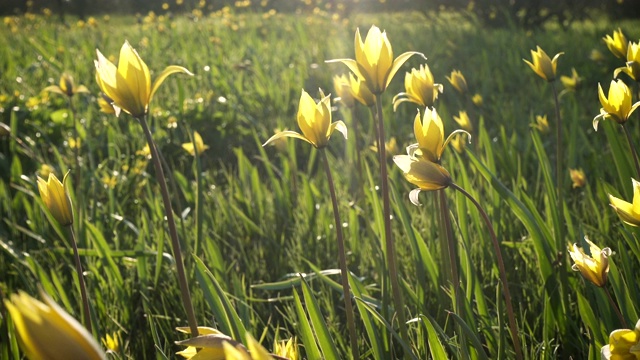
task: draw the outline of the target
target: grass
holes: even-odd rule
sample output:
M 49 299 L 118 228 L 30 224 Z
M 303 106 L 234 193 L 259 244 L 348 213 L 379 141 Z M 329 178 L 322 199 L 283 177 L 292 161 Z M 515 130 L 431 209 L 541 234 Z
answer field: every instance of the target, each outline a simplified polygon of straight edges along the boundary
M 127 39 L 156 74 L 167 65 L 180 64 L 195 73 L 195 77 L 173 76 L 166 81 L 152 103 L 150 125 L 175 182 L 169 184 L 198 323 L 214 327 L 243 342 L 247 330 L 271 351 L 274 341 L 297 336 L 302 358 L 348 358 L 350 353 L 337 262 L 337 248 L 328 188 L 316 149 L 290 139 L 283 150 L 260 146 L 277 128 L 296 130 L 295 115 L 301 89 L 333 91 L 331 75 L 345 72 L 347 68 L 324 60 L 353 57 L 353 36 L 356 26 L 364 32 L 373 23 L 386 30 L 396 55 L 410 50 L 423 52 L 436 80 L 446 87 L 436 105 L 447 134 L 457 128 L 452 116 L 467 109 L 474 127 L 472 142 L 461 155 L 448 148 L 443 161 L 456 183 L 480 201 L 489 215 L 501 243 L 525 356 L 530 359 L 597 358 L 611 331 L 622 327 L 603 292 L 572 272 L 566 246 L 588 236 L 596 245 L 613 248 L 608 288 L 629 325 L 638 320 L 638 285 L 632 280 L 639 269 L 638 231 L 621 223 L 608 204 L 607 193 L 631 200 L 633 167 L 622 129 L 605 120 L 595 133 L 590 122 L 599 111 L 597 82 L 608 88 L 613 69 L 623 64 L 608 53 L 600 38 L 620 26 L 630 39 L 638 39 L 637 22 L 612 23 L 605 20 L 577 23 L 565 32 L 552 24 L 539 30 L 487 29 L 454 14 L 360 14 L 341 20 L 324 13 L 305 16 L 230 13 L 210 16 L 143 19 L 139 25 L 133 17 L 97 18 L 97 27 L 62 26 L 52 19 L 21 17 L 14 33 L 9 23 L 0 30 L 0 121 L 11 126 L 12 137 L 0 139 L 0 295 L 5 298 L 20 288 L 33 295 L 41 287 L 76 318 L 81 319 L 81 304 L 70 245 L 61 227 L 51 220 L 37 192 L 36 177 L 47 163 L 59 177 L 74 166 L 73 123 L 63 96 L 40 93 L 67 70 L 94 95 L 75 97 L 81 158 L 79 179 L 70 185 L 76 216 L 75 227 L 93 311 L 94 334 L 98 339 L 116 333 L 121 343 L 115 358 L 173 358 L 180 348 L 173 342 L 186 338 L 173 328 L 187 325 L 163 218 L 163 208 L 149 159 L 138 153 L 146 144 L 139 124 L 125 114 L 118 118 L 98 112 L 93 63 L 96 48 L 113 57 Z M 352 145 L 335 135 L 328 149 L 343 225 L 362 357 L 388 359 L 412 352 L 416 358 L 514 358 L 498 271 L 486 227 L 473 205 L 457 192 L 446 190 L 458 252 L 463 307 L 454 311 L 435 193 L 421 194 L 421 208 L 408 202 L 409 185 L 390 162 L 394 235 L 408 322 L 410 344 L 400 339 L 386 267 L 377 155 L 369 149 L 375 134 L 368 109 L 358 109 L 356 119 L 338 105 L 333 118 L 359 122 L 360 134 L 349 133 L 349 141 L 360 140 L 365 167 L 360 184 L 356 180 Z M 555 136 L 531 130 L 536 115 L 548 114 L 552 130 L 555 123 L 552 89 L 522 62 L 538 44 L 551 55 L 563 50 L 557 73 L 568 75 L 573 66 L 584 79 L 579 89 L 559 99 L 564 128 L 564 208 L 555 206 Z M 423 61 L 414 57 L 401 70 L 382 99 L 388 137 L 396 137 L 400 151 L 414 140 L 412 126 L 416 106 L 404 104 L 394 114 L 390 98 L 402 90 L 403 74 Z M 20 359 L 15 334 L 4 307 L 0 306 L 0 359 Z M 480 107 L 458 94 L 445 79 L 454 68 L 463 71 L 472 94 L 482 95 Z M 195 129 L 210 147 L 202 156 L 200 166 L 181 147 Z M 583 188 L 569 188 L 568 168 L 584 168 L 588 181 Z M 604 53 L 604 63 L 588 59 L 592 48 Z M 640 134 L 634 118 L 627 125 L 635 140 Z M 558 226 L 566 226 L 565 238 L 555 238 Z M 201 191 L 201 210 L 195 211 L 199 187 Z M 200 168 L 202 187 L 196 186 Z

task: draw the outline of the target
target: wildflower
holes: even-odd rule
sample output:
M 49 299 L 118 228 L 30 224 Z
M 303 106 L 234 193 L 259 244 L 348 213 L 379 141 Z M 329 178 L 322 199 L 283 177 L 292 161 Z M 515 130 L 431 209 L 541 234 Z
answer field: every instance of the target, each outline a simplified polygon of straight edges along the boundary
M 54 172 L 54 168 L 51 166 L 47 164 L 42 164 L 38 172 L 38 176 L 42 177 L 43 178 L 50 176 L 48 175 Z
M 136 153 L 136 155 L 144 157 L 150 159 L 151 157 L 151 153 L 150 148 L 148 144 L 146 144 L 141 150 L 137 150 Z
M 223 343 L 224 353 L 226 360 L 272 360 L 273 358 L 267 350 L 263 347 L 249 334 L 247 334 L 247 348 L 246 348 L 240 344 L 234 345 L 228 342 Z
M 392 155 L 398 153 L 398 149 L 396 137 L 392 137 L 388 140 L 390 141 L 385 142 L 385 152 L 387 156 L 394 156 Z M 378 150 L 377 141 L 374 141 L 373 145 L 369 147 L 372 151 L 377 152 Z
M 616 197 L 610 194 L 609 195 L 610 204 L 614 209 L 622 221 L 627 224 L 633 226 L 640 226 L 640 182 L 634 179 L 632 179 L 634 191 L 634 194 L 632 203 L 627 202 Z
M 350 85 L 349 79 L 346 75 L 342 74 L 343 75 L 337 75 L 333 77 L 333 82 L 336 93 L 339 98 L 341 103 L 348 108 L 352 108 L 355 104 L 355 99 L 352 92 L 351 87 L 351 83 Z
M 70 98 L 74 95 L 78 93 L 89 93 L 89 90 L 83 85 L 75 85 L 73 77 L 67 73 L 63 73 L 60 78 L 59 85 L 52 85 L 47 87 L 42 91 L 48 91 L 64 95 Z
M 106 359 L 106 356 L 92 336 L 81 324 L 67 313 L 45 293 L 41 291 L 42 302 L 21 291 L 11 296 L 10 300 L 3 301 L 11 316 L 21 348 L 29 359 L 46 359 L 50 360 L 75 359 Z
M 567 76 L 564 75 L 560 77 L 560 80 L 563 86 L 565 91 L 575 91 L 579 86 L 582 81 L 582 79 L 578 74 L 574 67 L 573 69 L 572 67 L 572 75 L 571 77 Z
M 70 198 L 65 188 L 66 180 L 69 174 L 69 170 L 65 175 L 62 184 L 52 172 L 48 176 L 48 180 L 46 181 L 38 176 L 38 188 L 42 199 L 44 203 L 49 210 L 52 216 L 63 226 L 70 226 L 73 222 L 73 212 Z
M 158 88 L 169 75 L 176 73 L 184 73 L 188 75 L 194 75 L 184 67 L 172 65 L 167 67 L 156 79 L 152 86 L 148 67 L 126 40 L 121 49 L 118 68 L 98 50 L 96 50 L 98 59 L 94 61 L 96 69 L 96 80 L 102 92 L 112 100 L 117 116 L 121 109 L 137 118 L 147 115 L 149 104 Z
M 286 341 L 279 341 L 275 342 L 274 347 L 274 354 L 281 357 L 286 358 L 290 360 L 298 360 L 299 358 L 297 341 L 295 337 L 291 337 Z
M 563 52 L 556 54 L 553 59 L 550 59 L 548 55 L 537 45 L 537 51 L 531 50 L 531 52 L 533 63 L 527 60 L 522 59 L 530 66 L 532 70 L 542 78 L 550 82 L 555 80 L 556 76 L 557 61 L 559 57 L 564 54 Z
M 376 98 L 373 94 L 369 89 L 367 85 L 363 80 L 359 79 L 351 73 L 349 75 L 349 80 L 350 90 L 355 100 L 368 107 L 371 107 L 375 105 Z
M 193 142 L 191 142 L 183 143 L 182 146 L 190 155 L 195 156 L 200 154 L 209 148 L 209 146 L 205 144 L 204 143 L 202 138 L 200 134 L 196 131 L 194 131 L 193 136 Z M 194 146 L 194 142 L 195 144 L 195 149 Z
M 120 337 L 118 333 L 119 332 L 115 332 L 111 334 L 107 333 L 105 336 L 102 340 L 103 345 L 110 351 L 113 352 L 118 353 L 120 350 Z
M 426 108 L 422 120 L 420 118 L 420 113 L 417 114 L 414 120 L 414 134 L 417 140 L 417 144 L 412 145 L 408 147 L 409 155 L 413 155 L 435 163 L 439 163 L 443 152 L 446 146 L 451 140 L 453 135 L 457 133 L 465 133 L 470 136 L 465 130 L 457 130 L 451 133 L 445 141 L 444 134 L 444 130 L 442 121 L 435 108 Z
M 364 42 L 361 37 L 358 29 L 356 30 L 355 41 L 355 60 L 351 59 L 342 59 L 330 60 L 327 62 L 342 62 L 361 79 L 363 79 L 373 94 L 380 94 L 384 92 L 398 70 L 412 55 L 421 53 L 415 52 L 406 52 L 400 55 L 394 61 L 392 48 L 385 32 L 381 32 L 379 28 L 373 25 L 368 32 Z
M 535 120 L 537 121 L 533 124 L 531 124 L 531 127 L 537 128 L 539 132 L 543 134 L 547 134 L 549 131 L 549 125 L 547 116 L 546 114 L 544 115 L 537 115 Z
M 628 49 L 626 57 L 626 66 L 614 70 L 614 78 L 617 78 L 620 72 L 623 72 L 630 76 L 634 81 L 640 81 L 640 43 L 629 42 Z
M 581 169 L 569 169 L 571 179 L 573 188 L 577 188 L 584 187 L 586 183 L 586 177 L 584 171 Z
M 631 360 L 640 358 L 640 319 L 634 329 L 618 329 L 611 332 L 609 339 L 609 344 L 604 346 L 602 349 L 602 359 L 620 360 L 625 359 L 629 359 Z
M 306 91 L 302 90 L 297 116 L 297 122 L 303 134 L 293 131 L 284 131 L 274 135 L 262 145 L 264 146 L 282 137 L 294 137 L 305 141 L 317 148 L 323 148 L 327 146 L 330 137 L 334 130 L 340 131 L 346 139 L 347 137 L 347 129 L 345 124 L 341 121 L 331 122 L 331 111 L 330 96 L 326 96 L 320 91 L 322 99 L 316 104 L 312 97 Z
M 477 106 L 480 107 L 483 105 L 483 96 L 477 93 L 473 95 L 471 101 L 472 99 L 472 103 Z
M 108 114 L 114 114 L 115 110 L 112 104 L 113 101 L 105 95 L 101 93 L 97 100 L 101 112 Z
M 433 105 L 438 96 L 438 93 L 443 93 L 443 85 L 434 83 L 434 79 L 428 65 L 421 65 L 419 69 L 412 69 L 410 73 L 406 73 L 405 78 L 405 92 L 400 93 L 392 99 L 394 111 L 395 111 L 400 103 L 408 101 L 415 103 L 424 107 Z
M 454 149 L 457 153 L 462 154 L 464 151 L 466 147 L 466 134 L 457 134 L 451 139 L 451 144 Z
M 468 88 L 466 80 L 462 73 L 458 70 L 453 70 L 450 77 L 446 77 L 451 84 L 460 94 L 464 95 L 468 90 Z
M 613 36 L 607 35 L 603 38 L 606 44 L 609 49 L 616 57 L 624 59 L 626 57 L 628 44 L 627 40 L 625 36 L 619 27 L 618 30 L 613 32 Z
M 584 278 L 600 288 L 605 285 L 607 281 L 607 274 L 609 270 L 609 262 L 608 258 L 612 253 L 610 248 L 601 249 L 585 237 L 584 240 L 589 244 L 590 250 L 590 256 L 588 255 L 574 243 L 572 247 L 569 247 L 569 253 L 574 262 L 572 269 L 575 271 L 579 271 Z
M 287 151 L 287 145 L 286 140 L 283 136 L 271 142 L 270 145 L 275 146 L 276 150 L 283 153 Z M 281 130 L 279 129 L 275 129 L 273 134 L 277 134 L 281 132 Z
M 600 63 L 605 61 L 605 58 L 602 52 L 596 49 L 592 49 L 589 56 L 589 59 L 595 62 L 596 62 Z
M 624 82 L 620 80 L 612 80 L 610 86 L 608 93 L 608 97 L 605 97 L 604 93 L 600 84 L 598 84 L 599 98 L 602 105 L 603 106 L 600 111 L 600 114 L 593 119 L 593 128 L 597 131 L 599 121 L 601 120 L 612 119 L 620 124 L 624 124 L 630 116 L 640 105 L 640 101 L 632 105 L 632 95 L 630 90 Z
M 473 126 L 468 115 L 466 111 L 459 111 L 459 112 L 458 116 L 453 116 L 454 121 L 464 130 L 468 132 L 472 132 L 473 130 Z
M 419 187 L 410 192 L 409 197 L 412 203 L 417 206 L 419 205 L 418 196 L 420 191 L 429 191 L 442 189 L 448 187 L 452 182 L 451 177 L 447 170 L 441 166 L 424 158 L 412 156 L 411 151 L 408 150 L 409 155 L 398 155 L 393 158 L 394 162 L 401 170 L 406 180 Z
M 234 345 L 242 345 L 228 336 L 215 329 L 208 327 L 198 327 L 199 336 L 185 340 L 179 341 L 175 341 L 177 345 L 187 346 L 187 348 L 176 353 L 187 359 L 198 360 L 226 360 L 223 343 L 228 342 Z M 182 333 L 191 334 L 190 328 L 186 327 L 179 327 L 175 329 Z M 201 347 L 200 351 L 197 350 Z

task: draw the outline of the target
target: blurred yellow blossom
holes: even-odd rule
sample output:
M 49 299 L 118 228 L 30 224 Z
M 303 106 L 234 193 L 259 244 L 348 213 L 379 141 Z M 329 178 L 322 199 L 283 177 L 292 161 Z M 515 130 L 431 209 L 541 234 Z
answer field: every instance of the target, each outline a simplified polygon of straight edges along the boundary
M 450 76 L 446 77 L 451 84 L 459 93 L 464 95 L 468 90 L 468 88 L 466 80 L 462 73 L 458 70 L 453 70 Z
M 47 181 L 38 176 L 37 179 L 39 192 L 44 203 L 53 217 L 63 226 L 70 226 L 73 222 L 73 213 L 71 200 L 65 188 L 66 181 L 69 174 L 69 170 L 65 175 L 61 183 L 55 175 L 54 173 L 49 173 Z
M 596 49 L 592 49 L 589 56 L 589 59 L 595 62 L 601 63 L 599 62 L 604 62 L 605 60 L 604 54 L 600 51 Z
M 635 110 L 640 106 L 640 101 L 632 105 L 632 95 L 630 90 L 626 84 L 620 80 L 612 80 L 608 92 L 608 97 L 605 97 L 603 90 L 600 84 L 598 84 L 598 94 L 602 107 L 599 114 L 593 120 L 593 127 L 597 132 L 599 121 L 602 120 L 611 119 L 620 124 L 624 124 Z
M 385 142 L 385 152 L 388 157 L 390 157 L 399 152 L 397 141 L 395 137 L 390 137 L 389 141 Z M 373 145 L 369 147 L 372 151 L 377 153 L 378 149 L 377 141 L 374 141 Z
M 196 131 L 194 131 L 193 136 L 193 142 L 182 143 L 182 147 L 191 155 L 193 156 L 200 155 L 210 147 L 204 143 L 202 138 L 200 134 Z M 193 146 L 195 142 L 195 147 Z
M 55 171 L 53 167 L 47 164 L 42 164 L 38 172 L 38 176 L 42 177 L 43 178 L 48 178 L 50 174 L 54 173 L 54 171 Z
M 466 111 L 459 111 L 459 112 L 458 116 L 453 116 L 454 121 L 464 130 L 470 133 L 473 131 L 473 126 L 469 117 Z
M 136 155 L 145 157 L 146 158 L 150 158 L 151 156 L 151 152 L 148 144 L 147 144 L 140 150 L 136 151 Z
M 229 342 L 224 342 L 223 345 L 225 360 L 272 360 L 273 358 L 268 351 L 255 340 L 251 334 L 247 333 L 246 336 L 247 346 L 246 348 L 240 344 L 233 344 Z
M 610 333 L 609 340 L 609 344 L 604 346 L 601 351 L 602 359 L 611 360 L 635 360 L 640 358 L 640 319 L 636 324 L 634 329 L 631 330 L 627 329 L 618 329 Z
M 100 108 L 100 111 L 107 114 L 115 114 L 115 110 L 111 104 L 112 100 L 110 99 L 105 95 L 101 93 L 99 97 L 98 95 L 97 101 Z
M 291 360 L 298 360 L 299 358 L 298 346 L 296 338 L 292 337 L 285 341 L 276 341 L 274 344 L 274 354 L 281 357 Z
M 610 248 L 601 249 L 586 237 L 584 239 L 589 245 L 590 256 L 585 253 L 583 249 L 574 244 L 569 247 L 569 253 L 575 264 L 571 267 L 575 271 L 579 271 L 584 278 L 600 288 L 605 285 L 607 281 L 607 276 L 609 269 L 609 262 L 608 258 L 612 253 Z
M 627 48 L 628 44 L 627 39 L 619 27 L 618 30 L 614 30 L 613 36 L 607 34 L 603 39 L 611 52 L 617 57 L 623 59 L 627 56 Z
M 543 134 L 547 134 L 550 130 L 546 113 L 545 115 L 536 115 L 535 122 L 536 123 L 531 124 L 532 127 L 538 129 L 539 132 Z
M 337 96 L 339 97 L 339 101 L 347 108 L 352 108 L 355 104 L 355 100 L 351 89 L 351 85 L 348 77 L 344 74 L 340 75 L 334 75 L 333 80 L 334 88 Z
M 570 168 L 569 170 L 573 188 L 580 188 L 585 186 L 586 182 L 586 177 L 584 171 L 581 169 L 574 169 Z
M 571 77 L 563 75 L 559 78 L 563 86 L 565 91 L 573 91 L 577 90 L 580 85 L 582 81 L 582 79 L 578 74 L 574 67 L 573 69 L 572 67 L 572 75 Z
M 614 78 L 617 78 L 620 72 L 623 72 L 630 76 L 634 81 L 640 81 L 640 42 L 638 43 L 630 42 L 628 45 L 628 49 L 626 57 L 626 66 L 615 69 L 614 74 Z
M 627 202 L 614 196 L 610 194 L 609 195 L 610 204 L 614 209 L 622 221 L 627 224 L 633 226 L 640 226 L 640 182 L 632 178 L 634 193 L 632 203 Z
M 466 147 L 467 141 L 467 135 L 465 134 L 455 134 L 451 141 L 451 145 L 457 153 L 462 154 L 464 151 Z
M 478 93 L 477 93 L 473 95 L 471 101 L 472 99 L 472 103 L 477 106 L 480 107 L 483 105 L 483 96 Z
M 114 332 L 111 334 L 107 333 L 103 339 L 102 340 L 103 345 L 110 351 L 117 353 L 120 351 L 120 337 L 118 332 Z
M 534 72 L 542 78 L 550 82 L 555 80 L 556 77 L 557 63 L 559 56 L 565 54 L 561 52 L 555 55 L 551 60 L 544 50 L 537 46 L 537 50 L 531 50 L 532 62 L 527 60 L 523 59 L 531 68 Z
M 43 91 L 53 92 L 70 97 L 78 93 L 89 93 L 89 90 L 83 85 L 76 85 L 72 76 L 67 73 L 63 73 L 60 78 L 59 85 L 53 85 L 46 87 Z

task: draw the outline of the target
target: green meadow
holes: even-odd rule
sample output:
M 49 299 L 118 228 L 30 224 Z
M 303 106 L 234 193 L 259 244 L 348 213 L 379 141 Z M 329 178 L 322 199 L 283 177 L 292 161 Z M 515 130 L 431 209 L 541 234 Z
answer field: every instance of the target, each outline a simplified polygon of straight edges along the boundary
M 640 317 L 639 228 L 625 224 L 610 205 L 609 194 L 629 202 L 634 198 L 633 178 L 638 179 L 632 151 L 621 125 L 610 118 L 600 121 L 597 132 L 591 123 L 602 107 L 598 97 L 598 83 L 607 94 L 615 69 L 626 65 L 609 51 L 602 38 L 619 28 L 633 42 L 640 40 L 640 22 L 592 18 L 565 29 L 551 22 L 534 30 L 484 27 L 469 16 L 457 13 L 353 14 L 346 18 L 322 11 L 293 14 L 242 12 L 231 9 L 210 14 L 115 16 L 80 23 L 68 16 L 66 26 L 45 15 L 6 17 L 0 27 L 0 121 L 8 127 L 0 132 L 0 297 L 7 300 L 20 289 L 38 299 L 40 288 L 82 324 L 82 300 L 68 228 L 54 219 L 39 194 L 37 177 L 68 175 L 66 187 L 73 205 L 73 224 L 90 306 L 92 333 L 110 359 L 174 359 L 183 348 L 174 342 L 190 338 L 174 328 L 189 326 L 176 272 L 176 261 L 183 261 L 197 324 L 215 329 L 246 345 L 248 333 L 272 353 L 276 344 L 294 337 L 299 359 L 348 359 L 353 357 L 330 190 L 322 160 L 325 153 L 333 176 L 344 241 L 360 359 L 598 359 L 613 330 L 633 328 Z M 466 110 L 471 123 L 470 138 L 455 139 L 444 151 L 441 163 L 457 186 L 466 190 L 484 209 L 496 233 L 506 273 L 500 269 L 488 225 L 472 201 L 453 187 L 420 193 L 417 207 L 408 198 L 413 188 L 391 158 L 415 142 L 414 117 L 426 107 L 406 101 L 393 110 L 392 97 L 404 90 L 405 73 L 426 63 L 443 90 L 434 105 L 444 124 L 444 138 L 461 126 L 453 119 Z M 354 36 L 357 27 L 364 38 L 373 24 L 386 32 L 395 57 L 407 51 L 421 52 L 403 64 L 380 99 L 387 142 L 387 163 L 392 231 L 402 309 L 394 292 L 394 274 L 389 268 L 375 118 L 366 106 L 345 107 L 337 98 L 332 77 L 350 71 L 343 63 L 326 63 L 332 59 L 355 59 Z M 139 121 L 124 111 L 118 116 L 101 112 L 95 66 L 96 48 L 115 64 L 124 41 L 128 41 L 150 68 L 152 80 L 168 65 L 181 65 L 193 73 L 168 76 L 151 101 L 147 117 L 165 172 L 183 260 L 173 253 L 157 175 Z M 331 96 L 331 117 L 347 124 L 348 138 L 335 131 L 324 151 L 292 138 L 262 147 L 276 131 L 300 131 L 296 119 L 302 89 L 319 102 L 319 89 Z M 605 284 L 600 288 L 574 270 L 569 248 L 575 243 L 590 255 L 586 237 L 600 248 L 611 248 Z M 24 353 L 5 303 L 0 303 L 0 359 L 22 359 Z M 538 45 L 551 57 L 558 53 L 556 82 L 546 82 L 525 63 Z M 90 91 L 70 98 L 43 89 L 57 83 L 64 72 Z M 181 146 L 192 141 L 196 131 L 209 148 L 195 158 Z M 639 111 L 624 124 L 632 144 L 640 141 Z M 506 275 L 518 331 L 510 329 L 502 274 Z M 461 95 L 447 79 L 453 70 L 462 71 L 469 91 Z M 638 101 L 638 84 L 623 72 L 617 76 L 630 86 L 633 102 Z M 558 78 L 571 75 L 574 68 L 580 78 L 575 88 L 566 88 Z M 585 181 L 572 180 L 569 169 L 583 169 Z M 557 143 L 556 87 L 562 135 Z M 547 116 L 548 128 L 536 122 L 537 116 Z

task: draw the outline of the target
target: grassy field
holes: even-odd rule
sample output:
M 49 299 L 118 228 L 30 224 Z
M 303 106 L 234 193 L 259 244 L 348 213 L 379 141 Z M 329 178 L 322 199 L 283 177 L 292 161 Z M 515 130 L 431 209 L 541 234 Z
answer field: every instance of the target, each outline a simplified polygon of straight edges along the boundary
M 351 358 L 338 261 L 338 251 L 329 189 L 318 150 L 291 138 L 282 146 L 260 146 L 279 129 L 297 130 L 296 113 L 302 88 L 318 99 L 318 88 L 335 95 L 331 76 L 349 71 L 343 64 L 326 64 L 327 59 L 354 58 L 353 40 L 356 27 L 364 35 L 373 23 L 386 31 L 396 56 L 406 51 L 420 51 L 444 91 L 434 105 L 444 122 L 445 136 L 460 127 L 452 118 L 465 109 L 473 126 L 471 143 L 461 153 L 449 146 L 441 162 L 458 185 L 471 193 L 488 213 L 501 246 L 525 359 L 597 359 L 612 330 L 633 327 L 638 319 L 640 252 L 637 228 L 623 224 L 609 204 L 608 193 L 629 201 L 633 198 L 632 177 L 637 178 L 628 144 L 619 125 L 606 119 L 595 132 L 591 121 L 600 111 L 596 84 L 601 83 L 606 94 L 614 69 L 625 64 L 610 53 L 601 38 L 620 27 L 632 42 L 640 38 L 639 22 L 612 23 L 601 19 L 575 24 L 566 32 L 552 23 L 540 30 L 487 29 L 458 14 L 357 14 L 346 20 L 321 11 L 311 14 L 236 14 L 231 10 L 210 15 L 113 17 L 64 26 L 43 15 L 5 19 L 0 28 L 0 121 L 11 127 L 11 135 L 0 137 L 0 298 L 22 290 L 36 297 L 40 286 L 68 312 L 81 321 L 81 297 L 67 230 L 52 219 L 38 194 L 37 177 L 52 171 L 60 178 L 70 169 L 69 186 L 75 214 L 74 229 L 78 239 L 91 307 L 93 334 L 100 341 L 110 335 L 120 341 L 109 357 L 127 359 L 175 358 L 182 348 L 173 342 L 188 338 L 174 328 L 187 325 L 155 171 L 144 149 L 146 141 L 138 121 L 124 113 L 118 117 L 100 112 L 94 64 L 96 48 L 115 63 L 124 40 L 128 40 L 156 75 L 169 64 L 187 67 L 195 76 L 171 75 L 155 95 L 148 115 L 155 140 L 166 161 L 169 188 L 198 324 L 215 328 L 245 343 L 245 329 L 271 351 L 277 341 L 297 338 L 300 358 Z M 401 336 L 386 258 L 378 155 L 373 150 L 376 129 L 369 109 L 360 106 L 353 112 L 333 100 L 333 120 L 343 119 L 350 130 L 348 140 L 335 133 L 327 149 L 336 188 L 356 309 L 357 344 L 362 358 L 412 358 L 509 359 L 517 357 L 509 330 L 498 266 L 486 223 L 470 201 L 452 189 L 443 190 L 449 208 L 443 217 L 436 192 L 422 192 L 419 207 L 409 203 L 410 186 L 389 157 L 392 219 L 408 335 Z M 397 155 L 415 141 L 413 126 L 417 105 L 405 102 L 394 113 L 391 98 L 403 90 L 404 73 L 426 62 L 416 55 L 402 67 L 381 99 L 388 139 L 397 139 L 390 155 Z M 574 67 L 582 79 L 576 91 L 565 91 L 558 80 L 559 110 L 563 122 L 562 159 L 556 159 L 556 121 L 553 88 L 523 62 L 538 44 L 551 56 L 559 52 L 558 75 L 569 75 Z M 612 248 L 608 281 L 601 289 L 574 272 L 567 248 L 573 242 L 587 248 L 585 236 L 602 248 Z M 0 359 L 22 358 L 6 308 L 0 304 Z M 65 71 L 91 92 L 73 96 L 71 112 L 65 96 L 41 91 L 56 82 Z M 444 217 L 451 220 L 461 286 L 453 290 Z M 196 130 L 209 147 L 197 160 L 182 149 Z M 461 96 L 446 79 L 455 68 L 465 75 L 470 92 Z M 563 173 L 561 208 L 557 206 L 555 176 L 557 160 Z M 586 184 L 573 188 L 569 168 L 584 169 Z M 633 140 L 640 139 L 636 112 L 626 124 Z M 538 115 L 548 115 L 549 133 L 533 127 Z M 637 101 L 638 85 L 624 74 L 618 76 L 630 85 Z M 363 168 L 358 172 L 355 153 L 359 147 Z M 616 315 L 612 301 L 619 308 L 626 324 Z

